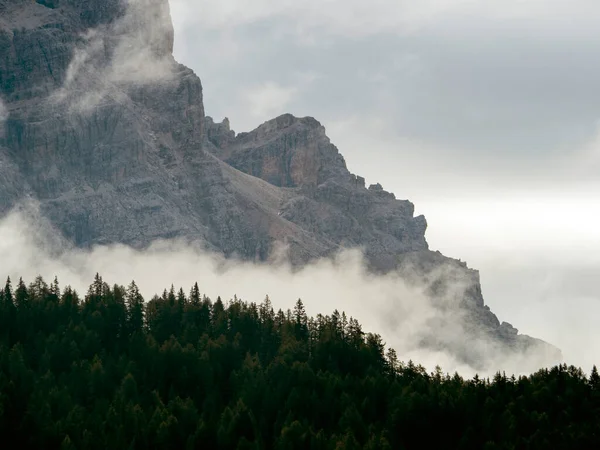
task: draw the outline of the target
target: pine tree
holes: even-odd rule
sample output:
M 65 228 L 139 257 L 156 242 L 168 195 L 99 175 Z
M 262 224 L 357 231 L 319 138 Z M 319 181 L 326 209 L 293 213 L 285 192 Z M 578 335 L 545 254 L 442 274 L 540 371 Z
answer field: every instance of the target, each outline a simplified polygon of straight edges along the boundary
M 22 278 L 20 278 L 15 293 L 15 301 L 16 305 L 19 310 L 25 310 L 29 308 L 29 294 L 24 282 Z
M 396 351 L 392 348 L 390 347 L 387 351 L 386 355 L 386 359 L 388 364 L 389 370 L 392 375 L 396 375 L 398 371 L 398 359 Z
M 10 275 L 7 279 L 4 290 L 3 291 L 3 298 L 4 302 L 8 305 L 9 304 L 14 305 L 14 301 L 12 289 L 12 285 L 10 277 Z
M 600 376 L 596 365 L 594 365 L 589 379 L 589 383 L 593 390 L 600 390 Z
M 50 293 L 58 299 L 61 295 L 61 293 L 59 285 L 58 279 L 55 275 L 55 277 L 50 287 Z
M 191 304 L 197 307 L 198 306 L 200 305 L 200 300 L 201 302 L 199 287 L 197 282 L 196 281 L 191 289 L 189 299 Z
M 295 338 L 303 342 L 308 340 L 308 321 L 306 312 L 302 300 L 298 299 L 295 305 L 293 313 L 295 322 L 294 324 Z
M 139 333 L 143 330 L 145 323 L 144 299 L 140 292 L 138 287 L 134 281 L 132 281 L 129 286 L 126 294 L 127 316 L 127 327 L 130 335 L 137 332 Z

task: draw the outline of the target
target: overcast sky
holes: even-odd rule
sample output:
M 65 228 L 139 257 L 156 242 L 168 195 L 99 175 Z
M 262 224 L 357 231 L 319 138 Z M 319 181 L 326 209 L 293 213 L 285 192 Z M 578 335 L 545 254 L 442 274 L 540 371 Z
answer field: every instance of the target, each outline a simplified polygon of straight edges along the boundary
M 235 131 L 247 131 L 282 113 L 317 117 L 346 159 L 350 170 L 416 204 L 417 212 L 425 214 L 429 223 L 427 237 L 431 247 L 481 270 L 485 300 L 502 319 L 510 322 L 523 332 L 557 343 L 569 355 L 577 350 L 585 359 L 577 364 L 591 364 L 600 348 L 600 328 L 594 322 L 600 315 L 600 190 L 600 4 L 595 0 L 361 0 L 170 0 L 176 29 L 176 58 L 194 69 L 203 81 L 206 112 L 219 121 L 228 116 Z

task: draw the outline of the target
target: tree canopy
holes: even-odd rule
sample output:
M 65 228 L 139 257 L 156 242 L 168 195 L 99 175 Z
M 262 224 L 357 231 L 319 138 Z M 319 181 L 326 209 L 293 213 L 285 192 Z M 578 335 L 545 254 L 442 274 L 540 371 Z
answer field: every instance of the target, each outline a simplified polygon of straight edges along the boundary
M 595 366 L 588 377 L 581 369 L 561 365 L 517 378 L 498 373 L 492 380 L 445 374 L 438 367 L 432 374 L 410 360 L 407 364 L 374 333 L 364 331 L 357 320 L 337 311 L 325 316 L 308 317 L 300 299 L 292 310 L 275 311 L 268 296 L 261 304 L 203 296 L 197 283 L 188 293 L 173 286 L 146 302 L 134 281 L 128 287 L 107 285 L 98 274 L 83 297 L 69 287 L 61 289 L 57 279 L 48 285 L 40 276 L 27 286 L 21 279 L 14 287 L 10 279 L 0 291 L 0 433 L 4 443 L 20 448 L 53 449 L 332 449 L 404 449 L 431 448 L 484 449 L 600 448 L 600 377 Z

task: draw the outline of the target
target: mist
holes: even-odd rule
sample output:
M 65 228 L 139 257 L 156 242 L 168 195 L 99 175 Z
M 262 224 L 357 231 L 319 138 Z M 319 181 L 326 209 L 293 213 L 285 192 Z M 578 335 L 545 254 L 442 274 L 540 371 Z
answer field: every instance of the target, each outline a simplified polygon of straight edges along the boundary
M 418 211 L 428 218 L 428 243 L 445 254 L 461 258 L 480 271 L 484 300 L 497 315 L 513 324 L 521 332 L 550 342 L 561 349 L 566 362 L 587 369 L 598 363 L 597 350 L 600 346 L 600 332 L 595 321 L 600 315 L 600 290 L 597 282 L 600 271 L 600 233 L 597 226 L 597 218 L 600 214 L 600 184 L 581 183 L 573 186 L 561 185 L 511 193 L 481 192 L 477 195 L 464 193 L 438 198 L 427 198 L 418 203 Z
M 8 110 L 3 101 L 1 97 L 0 98 L 0 126 L 2 126 L 4 122 L 8 117 Z
M 439 364 L 444 371 L 470 377 L 476 373 L 490 376 L 500 370 L 517 374 L 527 374 L 542 367 L 545 356 L 529 353 L 520 355 L 505 355 L 491 342 L 468 342 L 461 323 L 461 315 L 455 307 L 443 312 L 432 306 L 432 302 L 425 292 L 431 283 L 453 269 L 444 267 L 427 280 L 401 278 L 398 274 L 376 275 L 368 272 L 361 251 L 347 250 L 330 259 L 319 260 L 302 268 L 292 268 L 280 255 L 276 263 L 253 263 L 226 259 L 183 241 L 157 241 L 142 251 L 122 245 L 98 246 L 88 250 L 77 249 L 64 240 L 30 205 L 16 209 L 0 222 L 0 276 L 9 276 L 16 281 L 21 276 L 27 284 L 39 274 L 49 281 L 57 276 L 62 287 L 70 285 L 83 295 L 98 272 L 108 284 L 128 285 L 134 279 L 147 301 L 173 284 L 176 289 L 182 287 L 187 293 L 194 282 L 198 282 L 202 293 L 214 300 L 219 296 L 226 302 L 236 296 L 244 301 L 261 303 L 268 295 L 275 309 L 291 309 L 299 298 L 303 301 L 309 316 L 328 315 L 337 310 L 357 319 L 365 332 L 379 333 L 389 347 L 394 347 L 403 361 L 412 360 L 432 371 Z M 431 351 L 420 347 L 420 338 L 430 333 L 446 343 L 471 348 L 475 352 L 487 354 L 485 369 L 471 367 L 448 353 Z M 445 300 L 448 304 L 470 286 L 458 280 Z
M 419 347 L 419 338 L 424 334 L 437 334 L 445 341 L 481 347 L 477 351 L 492 353 L 487 367 L 479 374 L 492 374 L 498 370 L 519 374 L 530 372 L 542 366 L 537 355 L 508 356 L 496 351 L 490 343 L 465 343 L 460 314 L 451 310 L 442 317 L 449 326 L 432 329 L 442 313 L 434 307 L 426 292 L 431 280 L 403 279 L 395 275 L 375 276 L 366 271 L 363 258 L 359 250 L 341 252 L 334 260 L 322 260 L 296 271 L 284 260 L 272 265 L 226 260 L 180 241 L 159 241 L 143 251 L 120 245 L 96 247 L 90 250 L 75 249 L 37 215 L 27 207 L 9 215 L 0 222 L 0 276 L 23 277 L 27 283 L 39 274 L 49 281 L 56 275 L 63 286 L 69 283 L 83 295 L 98 271 L 109 284 L 127 284 L 134 279 L 147 300 L 172 284 L 187 291 L 194 282 L 199 281 L 202 292 L 213 299 L 219 296 L 226 300 L 236 295 L 243 300 L 260 303 L 268 294 L 276 308 L 291 309 L 298 298 L 303 299 L 309 315 L 329 314 L 335 309 L 357 318 L 365 330 L 380 333 L 389 346 L 394 347 L 402 360 L 412 359 L 430 369 L 439 364 L 446 371 L 470 376 L 477 371 L 449 354 L 428 351 Z M 549 262 L 577 258 L 585 253 L 586 245 L 598 236 L 585 201 L 570 209 L 556 206 L 550 198 L 545 210 L 531 209 L 540 202 L 521 201 L 522 208 L 515 210 L 515 198 L 499 204 L 487 197 L 470 203 L 416 202 L 431 224 L 430 241 L 447 255 L 467 260 L 471 266 L 481 270 L 484 298 L 501 320 L 511 322 L 526 334 L 545 339 L 563 350 L 566 360 L 587 370 L 593 361 L 592 349 L 600 344 L 600 336 L 592 333 L 592 323 L 583 320 L 600 307 L 594 297 L 564 284 L 557 288 L 556 275 L 581 273 L 574 262 L 567 269 L 559 264 L 544 272 Z M 173 74 L 172 56 L 163 48 L 165 35 L 172 37 L 166 9 L 156 12 L 144 7 L 156 4 L 147 0 L 131 0 L 126 14 L 107 28 L 96 29 L 83 36 L 85 44 L 78 48 L 70 64 L 64 85 L 53 97 L 58 103 L 68 100 L 70 109 L 77 113 L 92 111 L 107 98 L 122 103 L 128 102 L 125 87 L 169 81 Z M 370 137 L 364 145 L 358 145 L 354 135 L 337 136 L 334 125 L 333 134 L 343 153 L 348 154 L 349 165 L 359 165 L 374 182 L 390 180 L 389 186 L 403 197 L 419 200 L 418 185 L 411 187 L 396 184 L 399 178 L 406 184 L 413 179 L 398 176 L 398 168 L 405 167 L 410 176 L 425 179 L 424 172 L 407 163 L 408 151 L 397 155 L 399 163 L 394 162 L 392 152 L 373 157 L 378 142 Z M 278 114 L 281 104 L 293 106 L 298 90 L 281 88 L 267 80 L 257 92 L 251 91 L 241 98 L 249 99 L 257 116 Z M 523 217 L 543 218 L 544 211 L 559 210 L 549 220 L 529 221 L 518 236 L 508 227 L 498 227 L 498 205 L 503 205 L 504 217 L 516 218 L 512 225 L 523 224 Z M 427 166 L 437 194 L 440 190 L 439 174 L 445 170 L 455 180 L 456 172 Z M 584 225 L 566 239 L 554 238 L 568 230 L 574 216 Z M 554 247 L 544 247 L 549 241 L 560 242 L 566 252 L 557 254 Z M 553 305 L 567 305 L 549 312 L 545 300 L 551 298 Z M 469 223 L 470 239 L 457 239 L 465 232 L 465 223 Z M 460 283 L 453 287 L 455 294 L 470 287 Z M 104 49 L 107 41 L 113 51 L 106 61 Z M 0 99 L 0 123 L 7 111 Z M 592 145 L 588 153 L 596 158 L 598 145 Z M 235 8 L 223 15 L 229 20 L 229 13 L 240 18 Z M 183 2 L 174 1 L 175 13 Z M 532 240 L 540 244 L 534 249 L 529 245 Z M 231 107 L 219 97 L 221 107 Z M 319 77 L 309 76 L 308 85 Z M 464 159 L 454 158 L 462 167 Z M 486 245 L 495 247 L 486 254 Z M 587 268 L 599 267 L 593 261 Z
M 125 105 L 131 102 L 125 92 L 127 88 L 159 83 L 167 83 L 174 80 L 174 61 L 171 53 L 174 38 L 168 3 L 149 0 L 128 0 L 123 16 L 108 25 L 91 29 L 80 36 L 83 43 L 75 50 L 67 71 L 63 86 L 52 94 L 51 99 L 56 105 L 67 104 L 70 112 L 80 114 L 92 112 L 105 101 L 112 101 Z

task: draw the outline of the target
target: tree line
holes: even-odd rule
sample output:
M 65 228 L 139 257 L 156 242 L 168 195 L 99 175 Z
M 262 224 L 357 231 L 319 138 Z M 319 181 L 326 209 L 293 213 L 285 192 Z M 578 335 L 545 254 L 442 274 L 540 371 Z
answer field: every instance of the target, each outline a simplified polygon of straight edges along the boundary
M 370 449 L 454 448 L 459 449 L 546 449 L 600 448 L 600 378 L 595 366 L 589 376 L 576 367 L 561 365 L 519 378 L 498 373 L 491 379 L 445 374 L 438 366 L 432 374 L 410 360 L 406 363 L 374 333 L 365 332 L 357 320 L 337 311 L 309 318 L 300 299 L 292 310 L 275 310 L 268 296 L 260 305 L 235 298 L 225 302 L 202 295 L 197 282 L 188 293 L 170 288 L 146 302 L 134 281 L 128 287 L 108 285 L 98 274 L 83 297 L 70 287 L 61 289 L 57 279 L 48 285 L 40 276 L 27 286 L 21 279 L 14 287 L 10 279 L 0 291 L 0 437 L 10 448 L 61 449 Z

